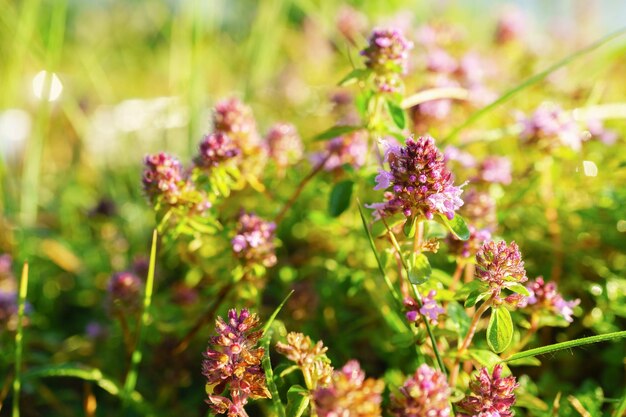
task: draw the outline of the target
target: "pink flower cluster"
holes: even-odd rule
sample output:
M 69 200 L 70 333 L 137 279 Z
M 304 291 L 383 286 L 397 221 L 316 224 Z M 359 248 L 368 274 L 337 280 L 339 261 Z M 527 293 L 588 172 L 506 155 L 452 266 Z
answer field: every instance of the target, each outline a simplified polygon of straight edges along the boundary
M 107 289 L 108 293 L 108 303 L 112 311 L 129 312 L 137 311 L 141 304 L 141 295 L 143 284 L 141 280 L 134 274 L 130 272 L 120 272 L 112 275 L 109 281 Z
M 532 309 L 545 309 L 554 313 L 559 314 L 568 322 L 572 323 L 573 308 L 580 303 L 580 299 L 566 301 L 558 291 L 556 283 L 552 282 L 546 283 L 541 276 L 530 282 L 525 286 L 531 294 L 520 307 L 528 307 Z
M 404 147 L 385 143 L 385 159 L 389 164 L 389 171 L 380 169 L 376 180 L 377 184 L 374 189 L 381 190 L 392 189 L 385 193 L 386 202 L 375 204 L 369 207 L 376 209 L 382 215 L 402 212 L 406 216 L 422 216 L 431 220 L 436 212 L 450 219 L 454 217 L 456 211 L 463 205 L 463 201 L 460 197 L 463 185 L 455 186 L 453 180 L 453 175 L 446 166 L 442 153 L 438 150 L 432 137 L 426 136 L 416 139 L 408 138 Z
M 212 168 L 217 166 L 224 162 L 240 155 L 241 151 L 226 133 L 220 132 L 205 135 L 199 145 L 199 154 L 195 161 L 198 166 L 203 167 Z
M 363 417 L 381 417 L 381 405 L 384 382 L 370 378 L 366 379 L 365 374 L 356 360 L 351 360 L 346 363 L 342 369 L 333 373 L 331 382 L 328 386 L 319 388 L 313 392 L 313 400 L 316 412 L 319 417 L 336 417 L 340 416 Z
M 567 113 L 558 105 L 551 103 L 544 103 L 538 107 L 532 115 L 526 118 L 522 117 L 520 119 L 522 130 L 520 137 L 523 143 L 534 144 L 542 148 L 551 149 L 563 146 L 568 147 L 578 152 L 581 148 L 584 137 L 581 130 L 571 114 Z
M 210 338 L 209 345 L 204 354 L 205 359 L 202 364 L 202 373 L 207 379 L 207 391 L 210 392 L 207 400 L 214 412 L 219 414 L 228 413 L 228 417 L 249 417 L 244 408 L 249 399 L 272 398 L 266 386 L 265 374 L 261 368 L 261 362 L 265 350 L 256 346 L 263 332 L 258 330 L 259 320 L 257 314 L 252 314 L 246 309 L 242 309 L 238 315 L 234 308 L 228 311 L 228 321 L 224 321 L 220 316 L 216 321 L 216 329 L 217 335 Z M 230 398 L 223 394 L 227 388 Z
M 402 86 L 400 75 L 406 73 L 408 61 L 409 52 L 413 47 L 413 43 L 405 39 L 403 35 L 397 30 L 393 29 L 375 29 L 370 36 L 368 46 L 360 52 L 365 58 L 365 65 L 375 73 L 375 83 L 381 92 L 393 92 L 401 90 Z
M 176 204 L 182 195 L 185 184 L 182 165 L 178 159 L 165 153 L 161 152 L 156 154 L 146 156 L 144 160 L 144 170 L 142 180 L 145 193 L 154 204 L 160 197 L 171 205 Z
M 242 212 L 238 218 L 236 234 L 231 243 L 234 252 L 236 256 L 246 263 L 253 264 L 260 264 L 266 267 L 270 267 L 276 264 L 277 260 L 275 253 L 274 241 L 276 225 L 272 222 L 265 221 L 256 215 L 251 213 Z
M 266 136 L 266 143 L 269 155 L 274 161 L 278 167 L 284 168 L 300 159 L 303 154 L 303 147 L 301 139 L 294 125 L 287 123 L 276 123 L 271 127 Z
M 496 242 L 491 241 L 485 242 L 476 255 L 476 275 L 480 280 L 489 284 L 492 295 L 497 302 L 501 301 L 499 297 L 502 290 L 512 283 L 522 283 L 527 281 L 526 273 L 520 251 L 516 243 L 512 242 L 508 246 L 505 241 Z M 519 294 L 511 294 L 504 301 L 514 306 L 519 306 L 523 301 L 523 296 Z
M 252 149 L 257 148 L 260 143 L 260 139 L 252 109 L 243 103 L 238 98 L 234 98 L 225 99 L 216 103 L 215 107 L 213 120 L 215 131 L 227 134 L 235 143 L 240 148 L 246 153 Z
M 451 391 L 443 373 L 432 368 L 423 363 L 415 372 L 415 374 L 407 379 L 402 387 L 399 388 L 399 395 L 392 394 L 390 410 L 393 415 L 397 417 L 447 417 L 451 415 L 451 411 L 449 403 L 449 398 Z
M 491 375 L 487 368 L 482 368 L 475 380 L 470 383 L 470 389 L 474 395 L 467 396 L 458 403 L 463 412 L 457 415 L 460 417 L 511 417 L 515 414 L 511 409 L 516 400 L 514 390 L 519 386 L 514 376 L 502 377 L 502 365 L 498 364 L 494 368 Z

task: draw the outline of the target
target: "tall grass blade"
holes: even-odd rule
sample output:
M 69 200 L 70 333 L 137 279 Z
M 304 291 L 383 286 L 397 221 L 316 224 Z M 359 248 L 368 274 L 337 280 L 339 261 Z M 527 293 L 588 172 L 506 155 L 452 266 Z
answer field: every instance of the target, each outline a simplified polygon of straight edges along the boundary
M 28 263 L 24 263 L 20 281 L 18 305 L 18 316 L 17 329 L 15 339 L 15 375 L 13 383 L 13 392 L 12 415 L 14 417 L 19 417 L 20 415 L 19 403 L 22 377 L 21 370 L 23 347 L 23 321 L 25 310 L 25 306 L 27 294 L 28 280 L 28 272 L 29 270 Z
M 137 339 L 134 350 L 131 357 L 131 365 L 124 384 L 122 397 L 125 405 L 129 399 L 130 395 L 135 389 L 138 376 L 138 367 L 142 358 L 142 345 L 145 328 L 149 322 L 150 314 L 150 309 L 153 291 L 156 256 L 157 237 L 158 238 L 156 230 L 153 233 L 149 267 L 146 283 L 142 314 L 137 331 Z
M 615 340 L 626 337 L 626 331 L 619 331 L 606 334 L 587 337 L 570 341 L 563 342 L 519 352 L 503 360 L 503 362 L 508 362 L 520 359 L 542 355 L 566 349 L 574 348 L 580 346 L 601 342 Z
M 507 101 L 520 92 L 542 80 L 555 71 L 567 65 L 577 59 L 591 52 L 614 39 L 619 37 L 626 33 L 626 27 L 625 27 L 600 39 L 586 47 L 575 52 L 567 56 L 546 69 L 528 78 L 518 85 L 502 94 L 498 99 L 469 116 L 466 121 L 452 131 L 445 139 L 446 142 L 457 136 L 465 128 L 473 124 L 494 109 Z

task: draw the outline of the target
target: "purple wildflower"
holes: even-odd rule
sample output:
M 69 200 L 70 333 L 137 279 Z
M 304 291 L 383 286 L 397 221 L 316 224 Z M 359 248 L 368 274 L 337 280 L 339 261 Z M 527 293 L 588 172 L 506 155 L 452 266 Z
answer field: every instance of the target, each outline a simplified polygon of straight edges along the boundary
M 331 384 L 326 387 L 316 389 L 313 393 L 313 400 L 317 415 L 321 417 L 337 417 L 341 416 L 360 417 L 379 417 L 381 413 L 382 392 L 384 388 L 384 382 L 371 378 L 365 379 L 365 374 L 356 360 L 351 360 L 346 363 L 342 369 L 333 373 Z
M 591 138 L 599 140 L 607 145 L 612 145 L 616 142 L 618 138 L 618 134 L 613 131 L 605 129 L 602 121 L 598 119 L 588 119 L 586 122 L 586 127 L 588 131 L 591 136 Z
M 456 60 L 443 49 L 438 47 L 436 48 L 431 48 L 428 52 L 426 58 L 426 69 L 431 72 L 438 73 L 449 74 L 453 73 L 457 70 L 458 66 Z
M 496 203 L 489 193 L 485 191 L 478 190 L 475 188 L 468 189 L 464 195 L 464 204 L 462 208 L 461 213 L 468 222 L 469 224 L 482 227 L 494 231 L 496 228 L 497 223 L 496 214 Z
M 454 217 L 455 211 L 464 204 L 460 197 L 462 191 L 461 186 L 454 186 L 452 173 L 446 167 L 443 156 L 436 147 L 433 137 L 420 137 L 417 141 L 411 138 L 407 139 L 405 147 L 390 148 L 386 155 L 390 167 L 390 171 L 381 171 L 377 177 L 378 183 L 375 189 L 383 189 L 385 185 L 390 186 L 390 194 L 386 195 L 387 201 L 382 209 L 384 215 L 402 211 L 407 217 L 421 215 L 431 220 L 435 213 L 440 213 L 450 219 Z
M 15 292 L 17 289 L 16 281 L 12 271 L 13 263 L 12 257 L 8 254 L 2 254 L 0 257 L 0 291 L 9 292 Z
M 404 305 L 408 310 L 406 314 L 407 319 L 411 322 L 417 322 L 420 317 L 418 313 L 420 313 L 429 319 L 433 325 L 438 323 L 438 316 L 445 313 L 445 309 L 443 308 L 436 302 L 435 297 L 437 293 L 435 290 L 431 290 L 426 296 L 422 298 L 422 307 L 420 308 L 416 300 L 411 297 L 406 297 L 404 300 Z
M 528 283 L 526 287 L 530 293 L 530 295 L 521 306 L 537 310 L 541 309 L 545 309 L 554 313 L 559 314 L 568 322 L 572 323 L 573 308 L 580 303 L 580 299 L 566 301 L 558 291 L 556 282 L 545 282 L 542 276 L 538 276 L 535 280 Z
M 515 414 L 511 409 L 516 400 L 514 390 L 519 386 L 514 376 L 502 377 L 502 364 L 496 364 L 491 375 L 487 368 L 482 368 L 476 379 L 470 383 L 470 389 L 474 395 L 467 396 L 457 404 L 463 411 L 458 417 L 511 417 Z
M 427 129 L 427 125 L 432 121 L 440 121 L 448 118 L 452 110 L 453 102 L 451 99 L 437 99 L 424 102 L 416 106 L 411 109 L 415 123 L 424 129 Z M 459 83 L 445 76 L 438 76 L 432 84 L 432 87 L 440 88 L 453 87 L 458 87 Z
M 247 263 L 257 264 L 261 264 L 267 267 L 275 265 L 277 261 L 274 244 L 275 232 L 276 225 L 272 222 L 265 221 L 259 217 L 252 213 L 241 212 L 237 224 L 237 229 L 235 237 L 231 241 L 232 247 L 234 252 L 237 257 Z
M 303 153 L 303 147 L 301 139 L 294 125 L 287 123 L 275 123 L 270 129 L 266 137 L 266 142 L 270 156 L 280 168 L 284 168 L 301 158 Z
M 361 55 L 365 57 L 365 65 L 375 73 L 375 83 L 381 92 L 394 92 L 400 90 L 402 83 L 399 75 L 406 73 L 408 62 L 408 54 L 414 45 L 409 41 L 397 30 L 393 29 L 375 29 L 370 36 L 368 47 L 361 51 Z
M 144 170 L 142 179 L 144 190 L 149 198 L 154 203 L 161 198 L 170 205 L 175 205 L 179 200 L 183 192 L 185 185 L 182 164 L 175 158 L 165 153 L 160 153 L 146 156 L 144 162 Z
M 342 5 L 337 13 L 336 24 L 338 30 L 344 37 L 354 44 L 359 37 L 367 27 L 367 19 L 366 15 L 350 6 Z
M 449 402 L 449 398 L 451 391 L 443 373 L 432 368 L 425 364 L 423 364 L 416 370 L 414 375 L 408 378 L 400 389 L 398 395 L 392 394 L 390 410 L 393 415 L 397 417 L 448 417 L 451 413 Z
M 265 376 L 260 364 L 264 354 L 264 348 L 256 347 L 263 331 L 258 330 L 259 320 L 257 314 L 252 314 L 246 309 L 242 309 L 239 316 L 234 308 L 228 311 L 228 321 L 224 321 L 220 316 L 216 321 L 216 331 L 217 335 L 210 338 L 209 345 L 203 354 L 205 358 L 202 363 L 202 373 L 207 379 L 208 403 L 216 414 L 228 413 L 228 417 L 249 417 L 244 408 L 249 399 L 272 398 L 266 386 Z M 223 395 L 228 388 L 230 398 Z
M 505 241 L 496 242 L 491 241 L 485 242 L 476 255 L 476 275 L 480 280 L 489 284 L 493 297 L 497 300 L 503 288 L 506 288 L 508 283 L 521 283 L 527 281 L 526 273 L 520 251 L 516 243 L 512 242 L 508 246 Z M 519 300 L 516 298 L 507 301 L 515 301 L 515 305 Z
M 447 146 L 444 150 L 444 161 L 455 161 L 459 163 L 462 167 L 467 168 L 473 168 L 476 164 L 476 160 L 474 156 L 470 153 L 462 150 L 454 146 Z
M 506 185 L 510 184 L 512 182 L 511 171 L 511 160 L 505 157 L 491 156 L 484 159 L 479 166 L 477 179 L 489 183 L 498 183 Z
M 367 132 L 363 130 L 359 130 L 331 140 L 327 143 L 326 153 L 320 153 L 313 155 L 312 162 L 317 165 L 322 162 L 329 152 L 331 154 L 324 166 L 325 171 L 334 171 L 339 169 L 344 165 L 349 165 L 355 168 L 359 168 L 365 164 L 368 149 Z
M 251 108 L 247 106 L 238 99 L 233 97 L 218 102 L 215 106 L 213 123 L 215 131 L 225 133 L 234 141 L 236 145 L 246 153 L 259 145 L 260 139 L 257 130 L 256 123 Z
M 112 275 L 108 284 L 108 300 L 110 308 L 114 311 L 133 312 L 139 309 L 141 300 L 140 299 L 143 285 L 141 281 L 137 276 L 130 272 L 120 272 Z
M 550 103 L 544 103 L 536 109 L 534 113 L 529 117 L 521 119 L 522 131 L 519 138 L 525 143 L 535 144 L 543 148 L 551 149 L 561 146 L 565 146 L 569 147 L 575 151 L 580 151 L 584 137 L 578 125 L 572 116 L 568 113 L 562 110 L 558 105 Z
M 198 166 L 202 167 L 213 168 L 228 160 L 240 155 L 241 151 L 226 133 L 220 132 L 205 135 L 199 146 L 199 154 L 195 161 Z

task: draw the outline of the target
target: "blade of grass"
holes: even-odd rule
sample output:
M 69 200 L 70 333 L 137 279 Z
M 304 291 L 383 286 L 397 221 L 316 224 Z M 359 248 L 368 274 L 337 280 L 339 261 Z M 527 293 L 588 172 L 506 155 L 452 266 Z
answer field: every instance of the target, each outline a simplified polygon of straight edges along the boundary
M 374 241 L 366 221 L 365 216 L 362 209 L 360 200 L 358 198 L 357 200 L 360 216 L 362 221 L 363 227 L 367 235 L 370 245 L 378 266 L 380 273 L 395 301 L 397 308 L 401 311 L 403 307 L 402 298 L 388 277 L 385 271 L 381 261 L 378 255 Z
M 555 352 L 560 350 L 569 349 L 580 346 L 601 342 L 615 340 L 626 337 L 626 331 L 620 331 L 583 338 L 570 341 L 563 342 L 519 352 L 503 360 L 503 362 L 507 362 L 525 358 L 537 356 Z
M 626 413 L 626 389 L 625 387 L 622 397 L 613 414 L 613 417 L 623 417 Z
M 445 139 L 446 142 L 457 136 L 465 128 L 473 124 L 494 109 L 507 101 L 520 92 L 542 80 L 555 71 L 567 65 L 577 59 L 591 52 L 614 39 L 626 33 L 626 27 L 625 27 L 600 39 L 586 47 L 575 52 L 569 55 L 542 71 L 528 78 L 513 88 L 507 91 L 494 101 L 488 105 L 475 112 L 466 119 L 466 121 L 452 131 Z
M 149 322 L 151 301 L 153 292 L 154 279 L 156 256 L 156 249 L 158 236 L 156 230 L 153 233 L 148 273 L 146 283 L 142 313 L 140 322 L 138 323 L 137 336 L 137 340 L 131 358 L 131 365 L 125 381 L 122 396 L 123 401 L 125 406 L 129 399 L 130 395 L 135 389 L 138 376 L 138 367 L 142 358 L 142 343 L 145 329 Z
M 291 290 L 288 294 L 274 311 L 270 317 L 268 319 L 262 330 L 263 330 L 263 337 L 265 337 L 265 335 L 273 323 L 275 319 L 287 301 L 290 297 L 295 291 Z
M 12 417 L 19 417 L 20 413 L 19 404 L 21 385 L 21 370 L 23 347 L 23 322 L 28 284 L 28 272 L 29 270 L 28 263 L 24 263 L 20 282 L 18 304 L 18 314 L 17 329 L 15 337 L 15 375 L 13 383 L 13 392 Z
M 278 417 L 285 417 L 285 408 L 280 398 L 278 390 L 274 379 L 274 375 L 271 363 L 271 360 L 269 351 L 271 338 L 271 332 L 268 332 L 267 335 L 262 342 L 262 345 L 265 350 L 262 365 L 265 373 L 267 386 L 271 394 L 271 398 L 274 409 Z
M 52 365 L 35 368 L 28 371 L 23 374 L 23 380 L 53 377 L 62 377 L 77 378 L 86 381 L 95 382 L 101 389 L 114 396 L 119 396 L 123 392 L 122 388 L 118 383 L 107 377 L 98 369 L 76 364 L 64 364 L 60 365 Z M 154 414 L 143 400 L 141 394 L 134 390 L 129 397 L 135 407 L 139 410 L 143 410 L 145 414 L 150 415 Z

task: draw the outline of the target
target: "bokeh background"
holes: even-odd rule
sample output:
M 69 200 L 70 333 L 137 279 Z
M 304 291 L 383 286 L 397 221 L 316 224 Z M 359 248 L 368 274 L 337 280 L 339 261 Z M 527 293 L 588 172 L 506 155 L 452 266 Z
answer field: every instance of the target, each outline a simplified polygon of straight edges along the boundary
M 396 26 L 412 37 L 425 22 L 443 22 L 455 26 L 462 37 L 456 50 L 476 50 L 499 62 L 501 72 L 488 83 L 498 95 L 565 56 L 620 28 L 626 23 L 626 1 L 442 1 L 202 0 L 0 0 L 0 252 L 13 255 L 15 274 L 20 263 L 28 258 L 32 269 L 27 364 L 78 362 L 120 373 L 119 352 L 103 346 L 88 332 L 98 326 L 107 329 L 110 321 L 103 305 L 108 277 L 145 259 L 155 221 L 139 185 L 144 154 L 164 150 L 187 161 L 195 153 L 199 138 L 211 128 L 211 106 L 222 97 L 237 96 L 252 107 L 261 132 L 278 119 L 296 124 L 309 153 L 321 146 L 311 138 L 334 123 L 332 96 L 338 92 L 337 82 L 360 60 L 359 53 L 372 27 Z M 626 159 L 624 114 L 606 122 L 620 136 L 615 144 L 590 143 L 583 154 L 569 157 L 560 168 L 556 189 L 565 254 L 560 285 L 564 293 L 583 300 L 575 322 L 570 328 L 541 332 L 539 342 L 548 343 L 626 328 Z M 392 351 L 378 342 L 380 320 L 368 304 L 357 296 L 369 280 L 351 254 L 367 246 L 363 237 L 341 242 L 326 236 L 345 237 L 359 217 L 331 219 L 324 213 L 330 186 L 322 181 L 304 193 L 296 213 L 279 231 L 284 259 L 272 274 L 264 300 L 270 311 L 288 288 L 300 288 L 298 302 L 311 308 L 302 312 L 295 303 L 288 310 L 291 326 L 331 341 L 333 357 L 342 362 L 358 353 L 370 373 L 380 375 L 406 358 L 384 356 Z M 492 132 L 515 123 L 515 111 L 531 112 L 543 100 L 560 101 L 567 110 L 604 102 L 626 104 L 626 42 L 622 38 L 572 63 L 496 110 L 479 128 Z M 498 215 L 501 236 L 521 244 L 530 275 L 549 274 L 554 260 L 546 224 L 531 175 L 526 175 L 531 164 L 512 139 L 491 143 L 475 140 L 465 145 L 478 152 L 494 152 L 511 157 L 515 173 L 513 191 L 501 190 Z M 177 323 L 191 320 L 202 307 L 169 306 L 173 295 L 165 289 L 158 293 L 156 303 L 162 310 L 149 337 L 150 352 L 140 389 L 155 408 L 195 415 L 207 414 L 199 366 L 201 341 L 177 369 L 160 372 L 162 335 L 178 334 Z M 547 402 L 559 391 L 577 392 L 580 397 L 617 399 L 623 392 L 625 346 L 615 343 L 555 356 L 540 368 L 525 369 Z M 36 382 L 25 387 L 25 415 L 80 415 L 84 386 L 68 380 L 57 386 Z M 495 52 L 492 41 L 497 18 L 512 7 L 525 17 L 521 51 Z M 162 258 L 157 285 L 162 289 L 179 280 L 198 283 L 198 271 L 171 253 Z M 468 114 L 464 108 L 448 122 L 432 126 L 432 134 L 445 138 Z M 11 361 L 11 339 L 2 336 L 0 385 Z M 244 195 L 241 200 L 262 213 L 269 201 Z M 113 400 L 100 398 L 99 415 L 116 415 Z M 594 161 L 596 176 L 583 175 L 583 161 Z M 112 324 L 108 331 L 114 347 L 121 337 Z M 276 193 L 286 197 L 295 181 L 287 182 Z M 413 88 L 419 87 L 419 74 L 413 74 Z M 157 379 L 173 381 L 169 388 Z

